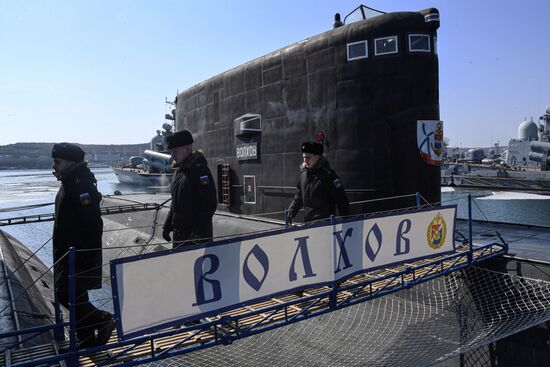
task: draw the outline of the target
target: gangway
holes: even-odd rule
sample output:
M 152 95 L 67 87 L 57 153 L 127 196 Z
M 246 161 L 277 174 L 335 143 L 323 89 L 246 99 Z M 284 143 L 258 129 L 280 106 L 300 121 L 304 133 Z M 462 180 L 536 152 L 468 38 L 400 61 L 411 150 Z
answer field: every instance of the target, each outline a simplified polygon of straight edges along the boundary
M 501 243 L 491 243 L 471 250 L 467 245 L 460 246 L 456 254 L 414 262 L 355 276 L 334 287 L 327 286 L 305 290 L 302 295 L 298 292 L 272 298 L 264 302 L 232 310 L 204 320 L 198 324 L 167 328 L 156 333 L 118 342 L 115 333 L 107 345 L 78 351 L 78 365 L 83 366 L 124 365 L 137 365 L 175 356 L 220 344 L 228 345 L 239 339 L 326 313 L 389 294 L 485 261 L 506 253 L 506 245 Z M 22 367 L 46 364 L 56 364 L 71 357 L 69 340 L 5 353 L 0 363 L 0 367 Z
M 294 289 L 254 303 L 248 303 L 192 321 L 187 320 L 154 330 L 125 338 L 114 333 L 108 343 L 104 346 L 78 350 L 76 345 L 74 307 L 70 307 L 69 322 L 60 319 L 54 324 L 36 328 L 1 334 L 0 339 L 20 335 L 26 340 L 29 335 L 52 331 L 58 336 L 49 344 L 20 349 L 6 348 L 0 361 L 0 367 L 21 367 L 45 365 L 91 366 L 120 365 L 130 366 L 152 362 L 219 345 L 229 345 L 240 339 L 342 309 L 419 285 L 433 279 L 443 277 L 507 253 L 508 245 L 503 241 L 477 246 L 472 244 L 470 203 L 470 234 L 461 244 L 457 245 L 454 252 L 400 263 L 357 274 L 331 284 L 311 287 L 298 291 Z M 69 255 L 69 286 L 74 288 L 76 250 L 72 249 Z M 65 340 L 59 331 L 65 328 L 69 329 L 69 339 Z M 121 317 L 117 311 L 114 316 Z M 112 275 L 114 266 L 111 262 Z

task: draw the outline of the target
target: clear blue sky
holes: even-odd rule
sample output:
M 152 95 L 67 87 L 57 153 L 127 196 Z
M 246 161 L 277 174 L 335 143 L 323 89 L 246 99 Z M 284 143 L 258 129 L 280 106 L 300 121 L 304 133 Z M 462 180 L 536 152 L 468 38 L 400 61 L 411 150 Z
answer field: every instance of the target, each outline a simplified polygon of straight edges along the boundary
M 28 0 L 24 1 L 1 1 L 0 6 L 0 145 L 18 142 L 66 141 L 103 144 L 147 142 L 163 122 L 165 97 L 173 99 L 176 93 L 212 76 L 272 51 L 331 28 L 335 11 L 345 15 L 361 3 L 349 0 L 209 1 L 162 0 L 152 1 L 50 1 Z M 414 10 L 437 7 L 442 14 L 438 38 L 441 119 L 445 122 L 445 133 L 453 146 L 488 146 L 499 139 L 502 145 L 517 134 L 517 126 L 526 117 L 539 117 L 550 103 L 550 0 L 527 0 L 520 2 L 457 0 L 404 0 L 364 1 L 365 5 L 388 12 Z

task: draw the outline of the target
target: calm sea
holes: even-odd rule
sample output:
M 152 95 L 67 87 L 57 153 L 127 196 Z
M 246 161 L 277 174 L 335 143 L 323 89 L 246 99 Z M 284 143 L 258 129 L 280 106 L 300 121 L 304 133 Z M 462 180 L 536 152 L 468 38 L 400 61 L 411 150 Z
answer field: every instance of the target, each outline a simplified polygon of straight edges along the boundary
M 60 184 L 52 174 L 51 170 L 0 170 L 0 219 L 40 214 L 50 213 L 54 211 L 53 203 Z M 52 247 L 50 239 L 52 232 L 53 222 L 38 223 L 8 226 L 0 228 L 12 235 L 26 245 L 33 251 L 42 247 L 37 254 L 48 267 L 52 262 Z M 161 188 L 144 188 L 119 183 L 117 177 L 110 168 L 91 169 L 98 182 L 98 190 L 105 195 L 113 194 L 115 190 L 125 193 L 129 193 L 166 190 Z M 18 210 L 15 208 L 49 203 L 50 205 L 29 209 Z
M 469 193 L 473 199 L 473 215 L 474 219 L 511 223 L 550 226 L 550 194 L 536 194 L 488 190 L 482 190 L 442 188 L 442 201 L 444 205 L 458 205 L 458 218 L 467 218 L 467 198 Z M 22 210 L 17 208 L 30 205 L 53 203 L 55 196 L 60 184 L 49 170 L 13 170 L 8 171 L 0 171 L 0 219 L 53 212 L 53 205 L 48 205 L 36 208 Z M 33 251 L 46 244 L 38 253 L 39 257 L 49 266 L 51 262 L 51 241 L 47 242 L 52 232 L 52 222 L 0 227 L 5 231 L 17 238 Z M 110 168 L 92 169 L 98 181 L 99 191 L 105 195 L 112 194 L 117 190 L 126 193 L 153 191 L 157 191 L 161 188 L 146 188 L 127 185 L 119 183 L 116 176 Z

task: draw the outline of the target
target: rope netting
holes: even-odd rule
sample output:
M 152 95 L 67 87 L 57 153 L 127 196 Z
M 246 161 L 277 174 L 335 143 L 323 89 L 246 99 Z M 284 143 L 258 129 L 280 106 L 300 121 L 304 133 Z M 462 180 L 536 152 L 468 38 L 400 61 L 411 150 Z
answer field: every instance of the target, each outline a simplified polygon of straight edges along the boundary
M 431 365 L 457 355 L 476 350 L 483 346 L 546 321 L 550 319 L 550 282 L 526 278 L 473 267 L 399 292 L 240 340 L 229 346 L 218 346 L 157 362 L 154 366 L 219 366 L 221 361 L 226 365 L 251 366 L 420 366 Z

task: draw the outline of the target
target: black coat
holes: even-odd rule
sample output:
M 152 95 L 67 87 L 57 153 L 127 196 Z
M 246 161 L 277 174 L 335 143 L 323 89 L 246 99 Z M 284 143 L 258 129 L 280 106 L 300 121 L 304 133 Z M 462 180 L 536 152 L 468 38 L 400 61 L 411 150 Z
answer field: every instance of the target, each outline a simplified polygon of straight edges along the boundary
M 212 218 L 217 207 L 217 195 L 214 181 L 206 160 L 202 153 L 198 152 L 194 152 L 179 164 L 178 168 L 173 176 L 171 187 L 172 200 L 169 214 L 165 221 L 164 228 L 174 231 L 173 238 L 174 241 L 181 241 L 197 239 L 207 240 L 213 237 Z
M 317 163 L 310 170 L 304 166 L 301 167 L 302 171 L 299 177 L 295 196 L 288 210 L 291 218 L 295 217 L 300 209 L 304 207 L 304 220 L 307 222 L 328 218 L 332 215 L 336 215 L 336 206 L 341 217 L 350 214 L 349 203 L 341 180 L 331 168 L 325 158 L 321 157 Z
M 77 288 L 82 289 L 96 289 L 101 288 L 102 280 L 102 242 L 103 222 L 101 218 L 100 208 L 101 196 L 96 187 L 96 180 L 84 161 L 71 167 L 64 175 L 61 186 L 57 194 L 55 202 L 55 218 L 53 234 L 53 246 L 54 262 L 58 261 L 68 252 L 70 247 L 74 247 L 78 250 L 95 250 L 93 251 L 76 252 L 76 260 Z M 59 291 L 67 292 L 68 276 L 68 256 L 65 256 L 61 262 L 55 266 L 56 279 Z

